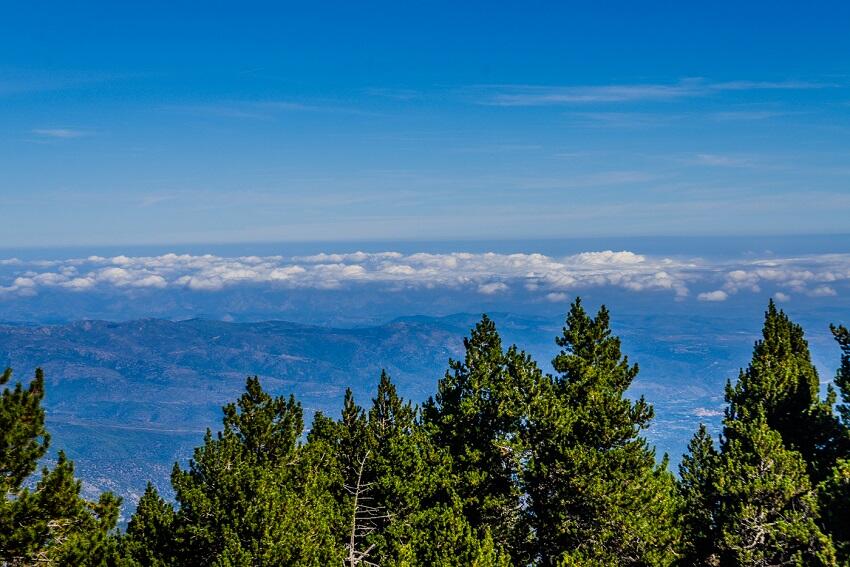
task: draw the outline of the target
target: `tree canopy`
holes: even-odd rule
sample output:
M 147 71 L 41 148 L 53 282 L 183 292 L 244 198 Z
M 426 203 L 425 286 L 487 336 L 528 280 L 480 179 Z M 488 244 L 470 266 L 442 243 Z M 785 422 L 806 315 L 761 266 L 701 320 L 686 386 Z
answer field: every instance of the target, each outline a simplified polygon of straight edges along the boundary
M 39 369 L 29 384 L 14 383 L 9 369 L 0 378 L 0 489 L 0 565 L 207 566 L 326 565 L 440 566 L 575 565 L 603 566 L 850 565 L 850 334 L 844 326 L 831 328 L 841 353 L 833 387 L 823 396 L 802 329 L 771 302 L 750 362 L 725 389 L 727 408 L 718 437 L 701 424 L 673 476 L 666 454 L 659 458 L 645 437 L 655 414 L 649 401 L 628 396 L 640 369 L 625 354 L 604 305 L 591 315 L 577 299 L 568 312 L 549 375 L 517 345 L 504 346 L 494 321 L 484 315 L 465 340 L 462 358 L 450 362 L 433 395 L 421 407 L 403 398 L 389 375 L 382 371 L 373 398 L 361 406 L 348 389 L 338 417 L 314 413 L 307 428 L 303 408 L 296 399 L 267 392 L 257 377 L 248 378 L 243 395 L 223 408 L 220 431 L 208 430 L 186 466 L 175 464 L 170 478 L 175 498 L 169 502 L 149 483 L 125 529 L 116 529 L 120 500 L 106 492 L 96 502 L 84 499 L 72 464 L 62 452 L 50 453 L 43 406 L 44 376 Z

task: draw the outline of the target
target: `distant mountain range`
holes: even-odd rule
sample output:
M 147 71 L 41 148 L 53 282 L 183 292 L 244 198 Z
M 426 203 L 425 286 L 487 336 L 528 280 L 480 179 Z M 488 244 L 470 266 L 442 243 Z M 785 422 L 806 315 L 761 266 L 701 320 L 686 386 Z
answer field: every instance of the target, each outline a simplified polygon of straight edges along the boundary
M 280 394 L 294 393 L 305 407 L 308 418 L 316 409 L 337 416 L 345 388 L 350 386 L 360 404 L 367 405 L 382 369 L 389 371 L 402 394 L 418 403 L 432 394 L 450 359 L 463 356 L 462 340 L 479 316 L 460 314 L 447 317 L 408 317 L 371 327 L 331 328 L 276 321 L 240 323 L 195 319 L 176 322 L 154 318 L 124 322 L 82 321 L 59 325 L 0 324 L 0 364 L 14 368 L 18 379 L 27 380 L 37 365 L 45 369 L 47 385 L 46 404 L 54 449 L 63 448 L 76 463 L 88 494 L 107 489 L 120 493 L 131 507 L 149 479 L 168 494 L 168 477 L 173 461 L 187 459 L 207 428 L 218 429 L 221 406 L 238 396 L 248 375 L 260 375 L 265 388 Z M 722 407 L 722 385 L 746 363 L 761 320 L 732 320 L 728 318 L 614 316 L 614 330 L 623 337 L 625 352 L 642 367 L 632 393 L 645 395 L 656 407 L 657 417 L 647 436 L 676 463 L 699 420 L 717 425 Z M 497 313 L 495 319 L 506 344 L 516 343 L 534 356 L 546 371 L 558 348 L 553 343 L 562 321 Z M 812 338 L 813 350 L 830 374 L 838 360 L 827 337 L 819 328 Z

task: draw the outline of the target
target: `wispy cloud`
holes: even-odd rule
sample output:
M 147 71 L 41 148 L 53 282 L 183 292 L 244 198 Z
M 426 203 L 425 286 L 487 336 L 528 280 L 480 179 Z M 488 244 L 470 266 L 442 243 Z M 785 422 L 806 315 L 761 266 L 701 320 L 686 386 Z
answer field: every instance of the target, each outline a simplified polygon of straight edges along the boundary
M 512 182 L 516 187 L 527 190 L 573 189 L 598 188 L 645 183 L 659 180 L 662 176 L 654 172 L 638 170 L 612 170 L 572 176 L 568 177 L 516 179 Z
M 394 88 L 388 88 L 372 87 L 364 90 L 366 94 L 373 96 L 401 101 L 409 101 L 419 98 L 423 95 L 420 91 L 412 89 Z
M 737 110 L 735 111 L 722 111 L 709 113 L 709 117 L 718 121 L 751 121 L 766 120 L 793 114 L 789 112 L 770 110 Z
M 824 88 L 835 85 L 825 83 L 790 81 L 781 82 L 739 81 L 713 82 L 702 79 L 685 79 L 675 83 L 668 84 L 656 83 L 566 86 L 498 85 L 485 86 L 476 88 L 482 95 L 477 99 L 480 104 L 499 106 L 542 106 L 659 101 L 668 101 L 686 98 L 705 96 L 728 91 L 785 90 L 794 90 Z
M 700 153 L 687 160 L 692 164 L 705 166 L 718 167 L 750 167 L 755 165 L 754 159 L 748 157 L 736 155 L 730 155 L 706 153 Z
M 375 116 L 375 113 L 361 109 L 337 105 L 332 103 L 318 102 L 304 102 L 288 100 L 264 100 L 260 101 L 225 101 L 206 103 L 166 105 L 159 108 L 163 111 L 211 117 L 239 119 L 271 119 L 280 114 L 289 113 L 321 113 Z
M 88 88 L 110 82 L 137 79 L 145 76 L 138 73 L 120 73 L 76 72 L 71 70 L 61 71 L 54 69 L 48 70 L 19 69 L 3 67 L 0 71 L 0 96 L 13 96 L 39 92 L 60 91 L 74 89 Z
M 709 86 L 715 90 L 800 90 L 817 89 L 838 86 L 834 83 L 803 81 L 762 81 L 740 80 L 715 83 Z
M 149 207 L 161 204 L 162 203 L 172 201 L 177 199 L 179 195 L 173 194 L 157 194 L 155 195 L 148 195 L 143 197 L 140 202 L 138 206 L 145 207 Z
M 682 120 L 682 115 L 677 115 L 642 112 L 572 112 L 567 114 L 567 119 L 576 124 L 582 126 L 609 128 L 644 128 L 661 126 Z
M 31 130 L 31 133 L 42 138 L 63 139 L 68 139 L 79 138 L 92 134 L 88 131 L 76 129 L 64 128 L 37 128 Z

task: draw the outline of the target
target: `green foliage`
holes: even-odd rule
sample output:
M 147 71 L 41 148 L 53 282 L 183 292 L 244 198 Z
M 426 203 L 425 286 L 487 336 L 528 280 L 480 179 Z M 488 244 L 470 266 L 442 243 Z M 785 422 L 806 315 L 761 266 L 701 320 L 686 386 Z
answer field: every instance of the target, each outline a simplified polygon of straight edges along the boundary
M 341 561 L 341 551 L 333 541 L 342 520 L 328 491 L 331 480 L 325 472 L 324 461 L 330 458 L 330 448 L 320 443 L 305 447 L 298 442 L 303 430 L 302 408 L 294 399 L 274 398 L 261 389 L 258 378 L 249 378 L 244 393 L 237 402 L 224 407 L 223 431 L 214 436 L 208 431 L 201 447 L 197 448 L 187 470 L 175 466 L 172 477 L 178 508 L 175 513 L 149 488 L 128 529 L 124 548 L 145 565 L 324 565 Z
M 838 387 L 841 398 L 841 402 L 836 408 L 837 412 L 840 417 L 845 429 L 845 435 L 847 427 L 850 427 L 850 332 L 844 325 L 838 326 L 831 325 L 830 329 L 841 350 L 840 364 L 835 376 L 834 381 L 835 386 Z
M 841 563 L 850 565 L 850 445 L 850 383 L 850 331 L 844 326 L 831 326 L 831 331 L 841 350 L 840 364 L 834 379 L 834 383 L 840 393 L 841 403 L 837 405 L 836 411 L 840 418 L 840 433 L 837 437 L 835 452 L 840 456 L 836 464 L 819 486 L 819 499 L 823 512 L 822 525 L 831 534 Z
M 128 525 L 123 543 L 126 555 L 140 565 L 147 567 L 163 567 L 173 564 L 177 551 L 172 544 L 172 531 L 174 527 L 174 511 L 171 505 L 163 500 L 150 482 L 143 495 L 139 501 L 135 512 Z
M 481 554 L 498 554 L 491 538 L 487 539 L 469 523 L 463 513 L 460 499 L 455 491 L 451 459 L 447 452 L 437 447 L 417 419 L 417 410 L 409 403 L 400 398 L 388 375 L 382 373 L 376 396 L 368 412 L 356 405 L 351 394 L 347 393 L 340 422 L 334 423 L 318 415 L 309 437 L 311 445 L 321 439 L 336 449 L 337 461 L 329 463 L 339 474 L 339 484 L 333 491 L 349 523 L 341 534 L 340 544 L 350 553 L 353 531 L 355 553 L 364 553 L 365 560 L 382 565 L 454 565 L 475 564 Z M 358 491 L 360 504 L 355 511 L 353 497 Z
M 489 529 L 496 545 L 508 551 L 518 563 L 528 552 L 529 533 L 522 511 L 521 498 L 524 492 L 518 480 L 522 475 L 523 458 L 526 451 L 523 429 L 527 420 L 530 397 L 541 390 L 543 381 L 542 374 L 530 357 L 512 347 L 505 352 L 493 322 L 485 315 L 465 342 L 465 357 L 463 361 L 450 361 L 450 369 L 439 383 L 436 396 L 424 405 L 424 418 L 435 443 L 446 450 L 451 457 L 454 484 L 461 501 L 464 515 L 474 530 Z
M 817 371 L 813 365 L 802 327 L 792 322 L 771 300 L 765 315 L 762 339 L 756 342 L 751 363 L 741 372 L 735 385 L 727 385 L 728 418 L 732 420 L 747 419 L 755 415 L 764 415 L 769 427 L 779 432 L 786 448 L 800 452 L 804 458 L 810 475 L 817 481 L 827 476 L 837 457 L 837 438 L 840 434 L 837 421 L 832 413 L 833 395 L 823 402 L 819 397 L 819 380 Z
M 338 420 L 317 413 L 305 437 L 302 406 L 293 398 L 276 397 L 263 390 L 257 378 L 248 378 L 243 396 L 224 407 L 221 432 L 208 431 L 185 469 L 175 464 L 171 480 L 176 502 L 167 502 L 149 484 L 124 534 L 113 533 L 120 501 L 107 492 L 96 503 L 82 499 L 72 463 L 60 452 L 56 465 L 31 479 L 48 448 L 42 403 L 44 383 L 41 371 L 29 385 L 9 387 L 10 370 L 0 376 L 0 490 L 0 563 L 130 567 L 303 565 L 466 566 L 548 565 L 599 566 L 837 565 L 850 563 L 850 333 L 844 327 L 832 328 L 843 355 L 834 381 L 842 400 L 833 415 L 834 393 L 820 400 L 818 379 L 801 329 L 770 302 L 762 339 L 755 344 L 752 362 L 726 390 L 727 409 L 718 446 L 704 425 L 696 432 L 680 465 L 678 482 L 670 474 L 666 456 L 659 462 L 643 435 L 654 415 L 647 401 L 625 396 L 639 372 L 622 352 L 604 306 L 592 317 L 577 299 L 569 311 L 553 364 L 555 375 L 544 375 L 533 359 L 513 345 L 505 349 L 493 322 L 485 315 L 465 341 L 464 360 L 454 361 L 421 411 L 400 396 L 389 376 L 382 372 L 374 399 L 363 409 L 348 390 Z
M 850 460 L 841 459 L 832 470 L 832 474 L 819 485 L 819 498 L 822 514 L 822 522 L 832 537 L 838 556 L 843 564 L 850 564 Z
M 778 432 L 770 428 L 763 417 L 755 416 L 747 420 L 727 420 L 714 488 L 719 496 L 719 554 L 722 565 L 835 565 L 834 551 L 829 537 L 823 534 L 816 524 L 818 513 L 816 497 L 807 476 L 805 464 L 799 453 L 786 449 Z
M 684 566 L 703 566 L 718 565 L 718 542 L 720 538 L 719 513 L 719 494 L 716 486 L 719 462 L 719 456 L 708 430 L 703 424 L 688 444 L 688 451 L 679 467 L 679 490 L 681 498 L 681 522 L 683 533 L 683 540 L 681 554 L 678 563 Z
M 678 530 L 674 519 L 677 508 L 674 481 L 664 462 L 657 466 L 654 453 L 640 433 L 650 422 L 654 411 L 642 398 L 633 402 L 623 395 L 639 371 L 621 353 L 619 339 L 611 334 L 608 311 L 602 306 L 595 318 L 589 317 L 578 299 L 571 307 L 562 336 L 556 342 L 563 349 L 552 363 L 558 374 L 549 389 L 534 401 L 528 427 L 531 458 L 524 476 L 530 503 L 531 520 L 536 540 L 537 559 L 547 565 L 559 560 L 565 565 L 664 565 L 671 563 Z
M 26 483 L 47 451 L 49 438 L 44 426 L 44 411 L 41 405 L 44 393 L 44 377 L 40 368 L 27 388 L 17 382 L 13 389 L 6 386 L 11 378 L 11 370 L 7 369 L 0 377 L 0 386 L 4 386 L 0 402 L 0 531 L 0 565 L 104 565 L 115 556 L 115 540 L 109 536 L 117 521 L 120 499 L 109 493 L 104 493 L 96 503 L 80 497 L 81 482 L 74 477 L 74 466 L 60 450 L 54 468 L 44 467 L 34 487 Z
M 840 423 L 832 414 L 833 393 L 823 402 L 819 397 L 819 383 L 801 327 L 795 324 L 770 301 L 766 315 L 762 339 L 756 342 L 752 361 L 734 385 L 728 384 L 726 390 L 727 407 L 720 450 L 716 452 L 704 426 L 695 436 L 680 468 L 680 492 L 683 498 L 683 526 L 682 565 L 834 565 L 837 559 L 830 534 L 841 536 L 843 486 L 842 475 L 846 472 L 840 459 L 837 469 L 832 468 L 846 445 Z M 819 495 L 814 484 L 825 476 Z M 827 512 L 821 520 L 819 499 Z

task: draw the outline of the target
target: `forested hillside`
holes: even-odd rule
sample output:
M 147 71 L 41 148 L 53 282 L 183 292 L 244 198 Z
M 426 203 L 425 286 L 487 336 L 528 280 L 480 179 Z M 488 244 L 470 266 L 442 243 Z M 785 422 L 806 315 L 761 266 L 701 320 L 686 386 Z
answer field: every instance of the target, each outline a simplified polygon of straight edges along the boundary
M 175 463 L 171 476 L 174 501 L 149 485 L 125 531 L 115 529 L 120 499 L 106 492 L 96 501 L 84 499 L 71 462 L 61 456 L 56 464 L 35 472 L 51 441 L 45 426 L 45 377 L 40 369 L 29 385 L 11 383 L 11 370 L 3 374 L 0 407 L 0 563 L 11 565 L 479 565 L 844 565 L 850 560 L 850 334 L 844 326 L 831 329 L 842 353 L 832 388 L 823 396 L 803 330 L 771 302 L 750 361 L 724 390 L 725 412 L 719 437 L 699 427 L 682 462 L 672 464 L 646 440 L 656 416 L 650 399 L 625 395 L 640 371 L 611 330 L 608 310 L 589 313 L 578 299 L 568 313 L 550 370 L 518 347 L 504 343 L 493 321 L 485 315 L 475 327 L 429 399 L 420 407 L 403 398 L 388 373 L 381 373 L 376 391 L 366 400 L 347 392 L 340 412 L 317 412 L 308 425 L 300 401 L 268 394 L 259 378 L 249 378 L 239 399 L 224 406 L 220 431 L 206 431 L 187 466 Z

